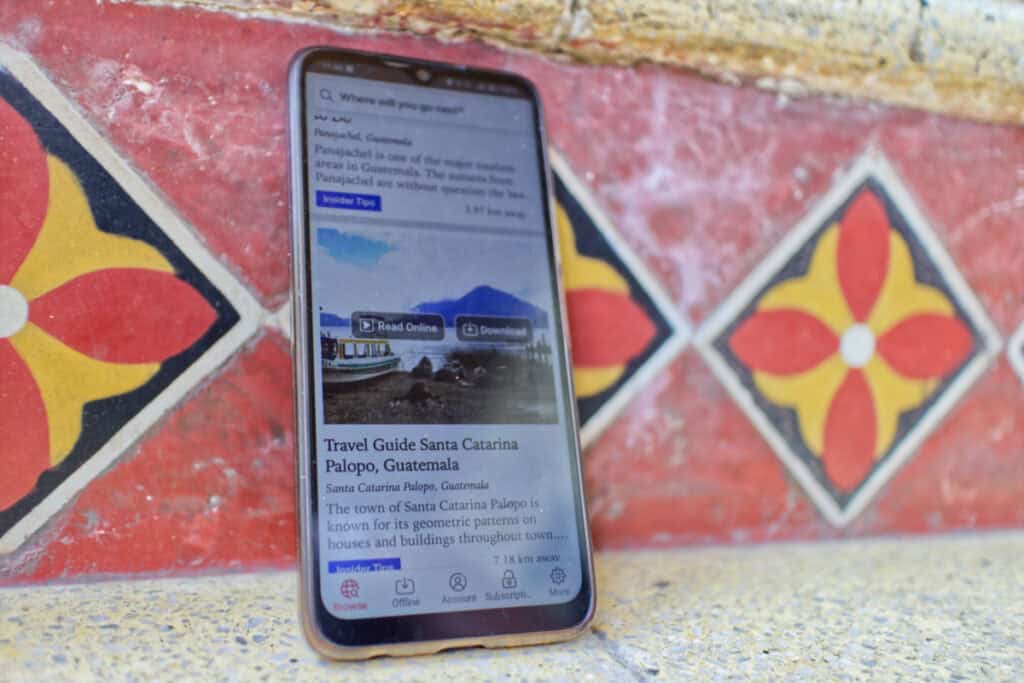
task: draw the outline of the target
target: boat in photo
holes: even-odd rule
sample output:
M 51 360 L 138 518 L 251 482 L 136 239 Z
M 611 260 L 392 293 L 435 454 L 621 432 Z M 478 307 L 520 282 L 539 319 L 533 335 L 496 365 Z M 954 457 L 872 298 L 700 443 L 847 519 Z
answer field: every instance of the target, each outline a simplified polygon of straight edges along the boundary
M 340 338 L 321 335 L 322 381 L 324 385 L 345 384 L 363 381 L 394 372 L 400 364 L 400 358 L 394 354 L 389 342 L 385 340 Z

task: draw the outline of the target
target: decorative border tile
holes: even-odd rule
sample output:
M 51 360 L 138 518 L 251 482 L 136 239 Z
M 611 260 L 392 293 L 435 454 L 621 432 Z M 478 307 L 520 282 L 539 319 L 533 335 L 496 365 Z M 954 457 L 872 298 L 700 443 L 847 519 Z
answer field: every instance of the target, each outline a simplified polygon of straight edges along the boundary
M 553 148 L 549 153 L 555 184 L 555 197 L 560 205 L 570 200 L 577 203 L 589 225 L 573 225 L 579 245 L 581 229 L 590 231 L 587 238 L 599 241 L 601 250 L 607 249 L 608 258 L 586 253 L 586 247 L 581 248 L 581 255 L 599 259 L 617 271 L 629 284 L 630 296 L 656 323 L 657 331 L 652 341 L 635 361 L 630 363 L 622 377 L 596 396 L 580 398 L 577 386 L 577 401 L 580 409 L 581 437 L 584 446 L 591 444 L 613 421 L 631 400 L 649 381 L 684 349 L 691 336 L 691 327 L 678 313 L 675 305 L 646 267 L 622 239 L 583 183 L 572 171 L 565 159 Z M 566 254 L 566 245 L 561 245 L 562 254 Z M 571 300 L 568 313 L 572 315 Z M 567 285 L 566 296 L 570 295 Z
M 697 330 L 695 344 L 708 365 L 828 521 L 839 527 L 851 522 L 909 458 L 990 363 L 1002 344 L 998 333 L 892 167 L 878 151 L 869 150 L 860 156 L 826 194 Z M 733 333 L 744 316 L 750 316 L 754 307 L 787 269 L 808 268 L 809 253 L 853 198 L 867 192 L 890 204 L 904 222 L 903 231 L 912 236 L 918 252 L 936 272 L 930 276 L 951 295 L 950 301 L 972 328 L 972 353 L 946 383 L 936 389 L 921 406 L 921 413 L 878 459 L 869 474 L 842 500 L 823 481 L 820 473 L 811 466 L 798 428 L 781 426 L 782 421 L 769 413 L 768 404 L 773 410 L 793 413 L 791 408 L 771 404 L 735 366 L 735 361 L 723 346 L 724 335 Z
M 24 513 L 0 536 L 0 553 L 10 552 L 21 544 L 67 504 L 79 491 L 106 469 L 148 429 L 205 377 L 221 365 L 257 331 L 264 312 L 256 300 L 222 264 L 209 253 L 194 233 L 85 119 L 29 57 L 0 44 L 0 64 L 49 111 L 78 143 L 103 169 L 134 203 L 138 205 L 171 243 L 218 292 L 237 314 L 237 321 L 128 420 L 108 439 L 69 474 L 39 502 Z

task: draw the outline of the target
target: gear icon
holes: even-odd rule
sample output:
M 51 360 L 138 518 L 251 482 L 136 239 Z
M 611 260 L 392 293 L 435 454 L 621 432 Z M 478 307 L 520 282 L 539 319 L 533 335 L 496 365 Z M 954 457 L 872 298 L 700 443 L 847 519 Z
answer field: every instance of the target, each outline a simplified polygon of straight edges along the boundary
M 561 567 L 556 567 L 551 570 L 550 577 L 552 582 L 557 585 L 561 585 L 566 579 L 566 573 Z

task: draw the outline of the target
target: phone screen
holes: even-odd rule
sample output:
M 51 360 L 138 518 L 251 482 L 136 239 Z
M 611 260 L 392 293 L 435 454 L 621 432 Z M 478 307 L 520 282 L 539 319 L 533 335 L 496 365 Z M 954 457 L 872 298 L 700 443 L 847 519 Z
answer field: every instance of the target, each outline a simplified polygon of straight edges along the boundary
M 415 74 L 378 64 L 335 62 L 307 69 L 303 77 L 313 434 L 313 519 L 317 540 L 317 581 L 323 608 L 341 620 L 552 605 L 569 602 L 580 594 L 587 569 L 576 443 L 558 300 L 537 105 L 529 88 L 517 83 L 492 82 L 451 72 L 431 73 L 429 85 L 416 84 Z

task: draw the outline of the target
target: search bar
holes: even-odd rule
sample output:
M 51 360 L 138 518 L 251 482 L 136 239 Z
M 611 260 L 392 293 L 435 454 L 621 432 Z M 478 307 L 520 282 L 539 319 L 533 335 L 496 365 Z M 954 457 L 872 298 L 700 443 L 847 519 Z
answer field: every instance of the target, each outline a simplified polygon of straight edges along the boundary
M 489 130 L 531 132 L 533 128 L 533 110 L 530 101 L 513 98 L 467 95 L 462 93 L 394 83 L 365 81 L 350 83 L 350 79 L 317 75 L 308 82 L 307 105 L 310 109 L 323 109 L 325 113 L 339 113 L 347 115 L 369 115 L 375 118 L 448 125 L 458 125 Z
M 333 122 L 346 125 L 355 124 L 364 125 L 388 120 L 410 124 L 450 127 L 519 135 L 530 133 L 528 129 L 523 129 L 523 124 L 515 119 L 485 120 L 489 123 L 507 122 L 507 125 L 482 125 L 455 117 L 449 118 L 449 115 L 432 113 L 406 115 L 395 113 L 384 114 L 377 111 L 355 111 L 336 102 L 331 106 L 322 101 L 311 104 L 310 112 L 314 117 L 318 114 L 329 115 L 333 118 L 344 117 L 344 120 Z

